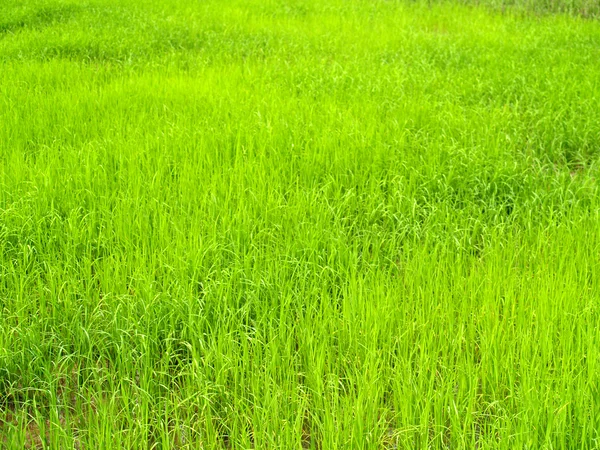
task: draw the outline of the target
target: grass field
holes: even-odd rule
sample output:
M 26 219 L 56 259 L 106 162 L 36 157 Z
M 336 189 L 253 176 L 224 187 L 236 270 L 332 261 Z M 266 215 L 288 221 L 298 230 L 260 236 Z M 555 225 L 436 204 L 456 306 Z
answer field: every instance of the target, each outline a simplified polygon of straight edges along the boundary
M 45 0 L 2 0 L 0 7 L 0 447 L 10 449 L 597 449 L 600 443 L 600 39 L 599 3 L 590 0 L 550 1 L 419 2 L 372 0 Z

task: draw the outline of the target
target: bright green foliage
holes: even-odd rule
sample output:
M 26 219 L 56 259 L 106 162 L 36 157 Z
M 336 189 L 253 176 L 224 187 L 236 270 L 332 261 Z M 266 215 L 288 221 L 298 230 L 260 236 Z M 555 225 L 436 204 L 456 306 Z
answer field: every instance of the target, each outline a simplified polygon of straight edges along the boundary
M 427 2 L 430 4 L 449 3 L 456 3 L 464 5 L 480 5 L 503 11 L 509 10 L 515 12 L 539 14 L 557 13 L 567 13 L 583 17 L 594 18 L 600 17 L 600 0 L 415 0 Z
M 62 449 L 427 449 L 598 449 L 600 433 L 600 22 L 573 15 L 541 15 L 445 2 L 432 4 L 377 0 L 2 0 L 0 7 L 0 447 Z M 547 2 L 550 12 L 566 2 Z

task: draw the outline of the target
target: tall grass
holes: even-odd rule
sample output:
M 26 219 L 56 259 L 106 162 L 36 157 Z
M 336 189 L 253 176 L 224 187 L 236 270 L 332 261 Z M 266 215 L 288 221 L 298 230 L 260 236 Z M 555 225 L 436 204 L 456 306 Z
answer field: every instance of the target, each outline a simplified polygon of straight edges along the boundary
M 433 5 L 380 1 L 234 1 L 4 0 L 0 10 L 0 444 L 6 448 L 167 449 L 191 448 L 324 449 L 503 448 L 594 449 L 600 437 L 600 321 L 599 294 L 600 204 L 598 186 L 600 139 L 600 23 L 569 15 L 521 16 L 447 2 Z

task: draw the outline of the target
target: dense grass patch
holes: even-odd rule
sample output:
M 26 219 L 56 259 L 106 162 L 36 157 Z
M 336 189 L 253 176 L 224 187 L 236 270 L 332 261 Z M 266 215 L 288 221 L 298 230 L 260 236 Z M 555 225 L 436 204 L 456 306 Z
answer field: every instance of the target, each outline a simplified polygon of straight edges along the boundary
M 424 1 L 430 4 L 443 2 L 454 3 L 465 5 L 485 6 L 494 10 L 504 12 L 508 11 L 528 14 L 545 15 L 555 13 L 569 14 L 586 18 L 596 18 L 600 17 L 600 2 L 597 0 L 415 0 L 418 1 Z
M 532 448 L 594 449 L 600 437 L 600 267 L 600 205 L 598 184 L 600 140 L 600 23 L 590 19 L 598 5 L 588 1 L 534 3 L 539 9 L 512 7 L 502 11 L 455 2 L 341 1 L 117 1 L 5 0 L 0 8 L 0 444 L 9 448 L 251 448 L 292 449 Z

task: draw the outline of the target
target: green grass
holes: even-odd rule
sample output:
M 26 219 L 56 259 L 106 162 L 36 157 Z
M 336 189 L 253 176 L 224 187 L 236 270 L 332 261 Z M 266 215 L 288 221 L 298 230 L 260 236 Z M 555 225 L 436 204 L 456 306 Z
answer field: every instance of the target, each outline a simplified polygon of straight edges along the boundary
M 482 2 L 484 6 L 376 0 L 134 0 L 3 0 L 0 6 L 0 447 L 61 449 L 429 449 L 594 449 L 600 446 L 600 22 L 591 19 L 596 2 Z

